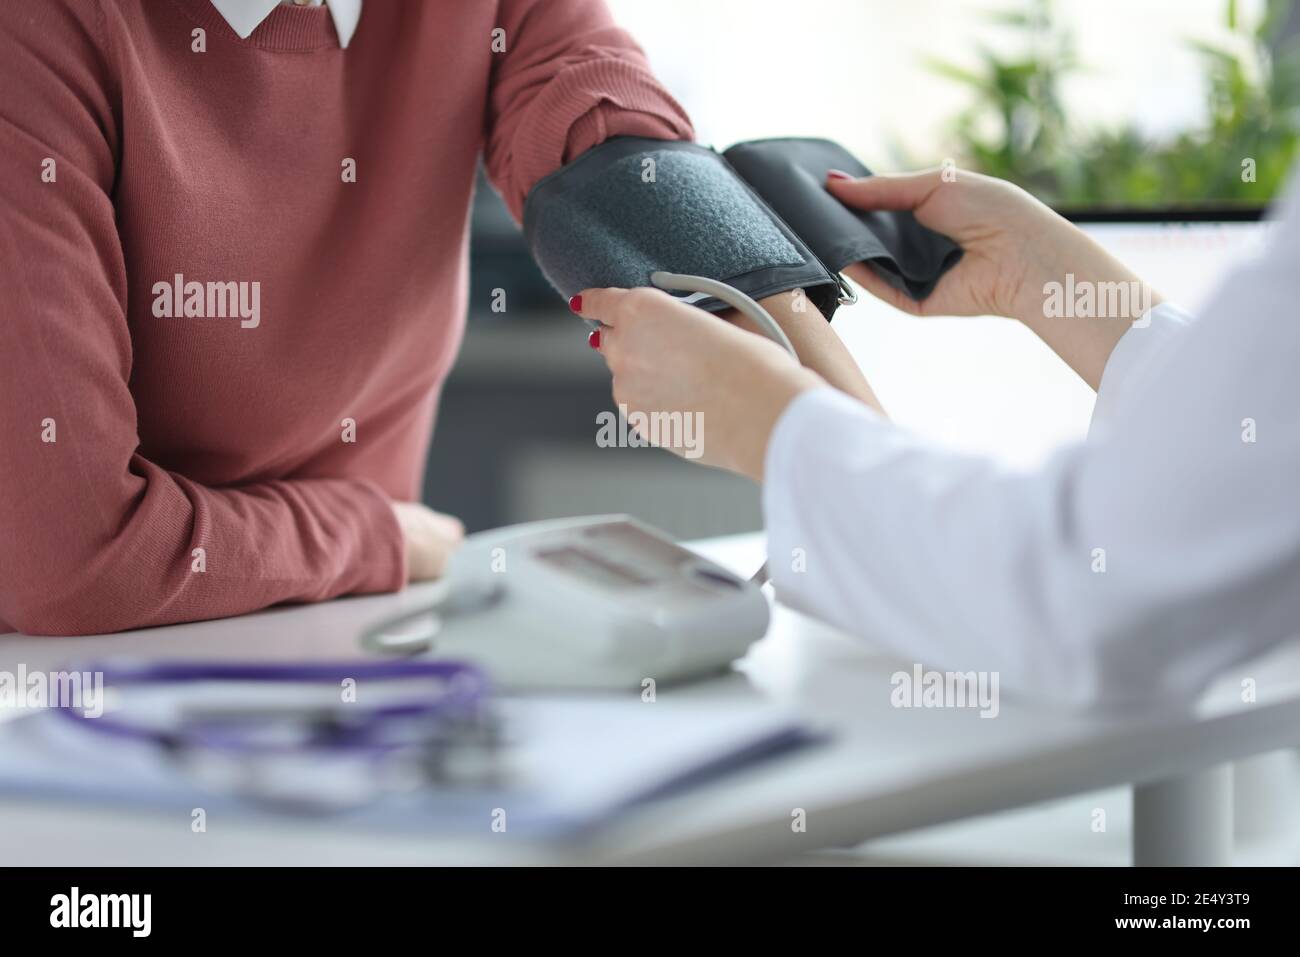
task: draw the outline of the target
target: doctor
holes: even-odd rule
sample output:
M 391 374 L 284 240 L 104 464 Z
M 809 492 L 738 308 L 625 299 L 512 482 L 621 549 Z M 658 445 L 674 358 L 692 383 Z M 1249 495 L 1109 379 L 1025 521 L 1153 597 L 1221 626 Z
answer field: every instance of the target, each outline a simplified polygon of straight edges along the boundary
M 1089 442 L 1061 449 L 1042 469 L 1025 474 L 932 444 L 891 423 L 870 398 L 852 398 L 789 358 L 779 347 L 653 290 L 586 290 L 571 304 L 581 315 L 604 323 L 597 345 L 612 371 L 614 399 L 632 410 L 688 410 L 704 414 L 703 460 L 762 481 L 771 572 L 780 598 L 910 660 L 940 667 L 999 672 L 1005 686 L 1069 707 L 1141 708 L 1189 705 L 1214 674 L 1300 632 L 1300 380 L 1300 191 L 1294 191 L 1263 255 L 1233 272 L 1196 322 L 1153 293 L 1149 312 L 1124 319 L 1049 318 L 1047 290 L 1072 274 L 1074 285 L 1136 282 L 1138 278 L 1080 231 L 1014 185 L 963 171 L 951 182 L 932 171 L 858 180 L 832 172 L 826 187 L 845 203 L 862 209 L 911 209 L 922 223 L 955 238 L 967 252 L 926 301 L 913 304 L 858 264 L 849 274 L 875 295 L 917 315 L 1003 315 L 1024 322 L 1099 393 Z

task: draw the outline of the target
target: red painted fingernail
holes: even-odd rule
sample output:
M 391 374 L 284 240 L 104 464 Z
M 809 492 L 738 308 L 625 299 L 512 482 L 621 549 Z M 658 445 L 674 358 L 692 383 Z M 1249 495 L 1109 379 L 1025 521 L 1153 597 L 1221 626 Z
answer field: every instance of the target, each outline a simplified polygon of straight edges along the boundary
M 851 175 L 843 171 L 836 169 L 832 169 L 827 172 L 827 178 L 835 180 L 848 180 L 853 178 Z
M 590 347 L 597 350 L 600 348 L 601 342 L 601 334 L 599 329 L 595 329 L 590 332 L 587 340 Z
M 569 308 L 575 313 L 580 313 L 582 309 L 582 296 L 579 294 L 570 297 L 568 301 Z

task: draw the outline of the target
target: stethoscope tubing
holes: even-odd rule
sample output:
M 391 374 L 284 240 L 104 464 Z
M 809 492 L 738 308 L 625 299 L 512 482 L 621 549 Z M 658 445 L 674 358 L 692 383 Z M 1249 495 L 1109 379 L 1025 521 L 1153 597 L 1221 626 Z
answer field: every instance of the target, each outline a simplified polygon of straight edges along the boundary
M 764 334 L 781 346 L 798 362 L 798 356 L 790 340 L 776 321 L 759 303 L 742 291 L 726 283 L 706 277 L 657 271 L 650 275 L 651 283 L 664 291 L 677 290 L 711 296 L 736 309 L 753 321 Z
M 218 681 L 310 684 L 354 680 L 386 681 L 410 679 L 437 680 L 445 685 L 435 700 L 408 701 L 358 710 L 345 725 L 332 726 L 330 736 L 316 747 L 332 750 L 383 754 L 404 746 L 378 738 L 386 723 L 404 719 L 476 718 L 491 688 L 485 672 L 473 665 L 461 662 L 402 659 L 385 660 L 296 663 L 204 662 L 185 661 L 137 663 L 91 662 L 77 666 L 77 671 L 101 674 L 105 686 L 161 687 Z M 67 719 L 90 731 L 117 738 L 154 744 L 173 751 L 189 747 L 263 754 L 303 751 L 303 742 L 286 745 L 255 745 L 244 739 L 157 729 L 101 715 L 91 716 L 75 706 L 55 709 Z

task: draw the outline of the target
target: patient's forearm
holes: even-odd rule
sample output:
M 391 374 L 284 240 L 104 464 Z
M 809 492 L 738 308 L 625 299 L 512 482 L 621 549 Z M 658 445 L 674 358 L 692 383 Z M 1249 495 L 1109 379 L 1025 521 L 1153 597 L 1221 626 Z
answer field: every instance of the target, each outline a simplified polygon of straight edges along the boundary
M 801 291 L 792 291 L 765 298 L 759 302 L 773 317 L 786 333 L 804 365 L 816 372 L 832 386 L 861 401 L 879 412 L 884 412 L 866 378 L 842 341 L 821 313 Z M 757 326 L 738 312 L 728 311 L 723 315 L 739 327 L 758 333 Z

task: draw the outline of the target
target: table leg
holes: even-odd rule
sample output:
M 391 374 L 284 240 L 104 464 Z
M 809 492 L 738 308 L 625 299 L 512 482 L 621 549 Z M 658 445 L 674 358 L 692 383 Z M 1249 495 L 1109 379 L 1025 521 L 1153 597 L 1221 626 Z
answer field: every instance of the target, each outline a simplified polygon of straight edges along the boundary
M 1180 776 L 1136 786 L 1133 795 L 1133 862 L 1135 866 L 1230 866 L 1233 844 L 1232 765 L 1226 764 Z

